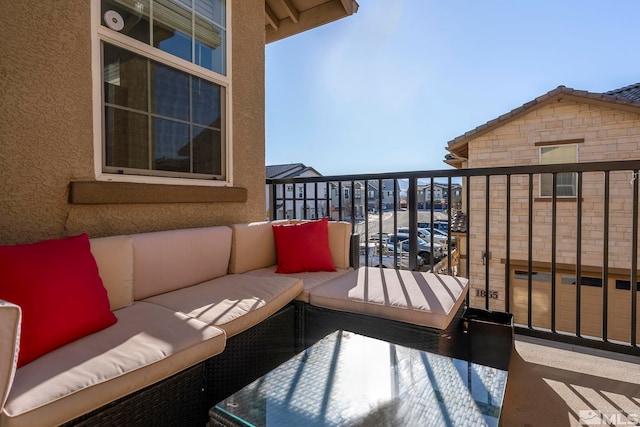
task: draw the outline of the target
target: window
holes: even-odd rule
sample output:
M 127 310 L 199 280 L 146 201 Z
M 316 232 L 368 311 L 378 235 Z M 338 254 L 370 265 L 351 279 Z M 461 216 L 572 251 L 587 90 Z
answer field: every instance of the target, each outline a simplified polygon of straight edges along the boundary
M 630 291 L 630 283 L 632 283 L 628 280 L 616 280 L 616 289 L 621 290 L 625 290 Z M 636 282 L 636 290 L 640 292 L 640 283 Z
M 599 287 L 603 286 L 602 278 L 582 276 L 581 279 L 581 286 Z M 562 275 L 562 283 L 565 284 L 575 285 L 577 281 L 576 276 L 570 275 Z
M 546 282 L 551 283 L 551 273 L 543 272 L 531 271 L 532 281 L 539 282 Z M 514 278 L 522 280 L 528 280 L 529 275 L 528 271 L 516 270 L 514 273 Z
M 349 188 L 345 188 L 343 189 L 344 199 L 349 199 Z
M 227 75 L 227 8 L 224 0 L 100 0 L 100 20 L 97 30 L 101 68 L 101 114 L 102 132 L 99 168 L 103 178 L 112 180 L 146 182 L 174 182 L 178 179 L 188 179 L 202 182 L 229 182 L 230 146 L 227 131 L 230 79 Z
M 577 145 L 573 144 L 569 145 L 547 146 L 540 147 L 540 164 L 550 164 L 577 163 L 578 159 Z M 576 197 L 576 190 L 577 174 L 572 172 L 566 173 L 557 173 L 556 178 L 556 195 L 559 197 Z M 553 174 L 540 174 L 540 197 L 552 197 L 553 193 Z

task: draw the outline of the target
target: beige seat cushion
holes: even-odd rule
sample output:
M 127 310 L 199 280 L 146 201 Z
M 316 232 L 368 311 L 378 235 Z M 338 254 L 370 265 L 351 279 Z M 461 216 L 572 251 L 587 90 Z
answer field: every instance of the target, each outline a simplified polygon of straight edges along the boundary
M 156 305 L 140 302 L 114 312 L 119 321 L 110 327 L 80 339 L 55 350 L 18 369 L 4 412 L 0 416 L 0 424 L 4 427 L 34 425 L 58 425 L 167 377 L 223 351 L 226 342 L 224 332 L 197 320 Z
M 310 304 L 331 309 L 367 314 L 389 319 L 445 330 L 463 302 L 468 290 L 468 280 L 464 278 L 403 270 L 388 269 L 372 267 L 362 267 L 337 278 L 323 285 L 310 289 Z
M 149 298 L 144 301 L 163 306 L 195 318 L 210 325 L 223 329 L 229 338 L 259 323 L 286 305 L 302 292 L 303 285 L 301 280 L 293 277 L 259 277 L 241 274 L 234 275 L 230 274 L 213 280 L 207 281 L 197 285 Z
M 276 273 L 277 266 L 273 266 L 249 271 L 243 274 L 261 277 L 269 276 L 294 277 L 302 280 L 304 286 L 303 290 L 295 299 L 309 304 L 309 291 L 317 286 L 322 285 L 352 270 L 353 269 L 338 269 L 334 272 L 306 272 L 287 274 L 280 274 Z

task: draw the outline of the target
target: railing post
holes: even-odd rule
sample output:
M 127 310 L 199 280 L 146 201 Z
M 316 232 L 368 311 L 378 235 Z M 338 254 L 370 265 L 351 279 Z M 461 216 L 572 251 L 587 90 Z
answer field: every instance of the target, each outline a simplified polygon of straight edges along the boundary
M 505 312 L 510 312 L 510 306 L 511 268 L 511 175 L 506 175 L 506 213 L 505 217 L 506 219 L 505 224 L 506 228 L 505 233 L 506 233 L 505 252 Z
M 603 315 L 602 332 L 602 338 L 604 342 L 608 341 L 608 298 L 609 260 L 609 222 L 610 208 L 609 204 L 610 200 L 610 175 L 609 171 L 605 171 L 604 176 L 604 195 L 603 244 L 603 269 L 602 273 L 603 285 L 603 292 L 602 311 Z
M 638 286 L 637 282 L 638 252 L 638 222 L 639 182 L 638 170 L 632 170 L 633 176 L 632 180 L 633 184 L 633 193 L 632 198 L 633 202 L 632 207 L 632 227 L 631 250 L 631 272 L 630 276 L 631 302 L 631 335 L 630 340 L 631 346 L 635 348 L 637 344 L 637 320 L 637 304 Z
M 533 294 L 532 290 L 533 256 L 533 205 L 534 201 L 533 196 L 533 172 L 528 175 L 529 180 L 528 189 L 529 200 L 528 203 L 528 229 L 527 268 L 528 272 L 527 285 L 527 314 L 528 312 L 527 324 L 528 328 L 532 330 L 532 312 L 533 306 L 532 302 Z
M 435 215 L 434 206 L 435 202 L 434 197 L 434 185 L 435 183 L 433 175 L 430 179 L 430 217 L 431 231 L 433 231 L 435 222 Z M 433 233 L 431 233 L 430 243 L 431 245 L 431 254 L 429 262 L 430 266 L 430 270 L 432 270 L 434 266 L 434 256 L 433 258 L 434 252 L 433 244 L 434 240 L 433 237 Z
M 490 258 L 491 260 L 490 251 L 490 175 L 486 175 L 485 200 L 485 251 L 484 255 L 485 269 L 485 309 L 488 310 L 490 309 L 489 299 L 490 295 Z
M 582 173 L 578 173 L 577 178 L 576 211 L 576 295 L 576 319 L 575 330 L 576 336 L 580 337 L 582 335 L 581 328 L 582 284 L 581 286 L 582 280 Z M 554 266 L 555 262 L 556 253 L 554 251 Z M 555 327 L 552 332 L 556 332 Z M 554 213 L 554 222 L 555 220 L 555 211 Z
M 407 192 L 409 215 L 409 225 L 408 223 L 409 231 L 409 270 L 418 270 L 417 257 L 418 250 L 417 231 L 417 200 L 418 196 L 417 185 L 417 178 L 412 176 L 409 180 L 409 184 Z
M 393 228 L 394 230 L 398 230 L 398 193 L 397 189 L 399 189 L 397 179 L 394 179 L 394 205 Z M 394 257 L 394 265 L 397 269 L 401 265 L 401 261 L 399 262 L 398 254 L 397 251 L 393 251 Z
M 556 331 L 556 305 L 557 282 L 556 278 L 557 272 L 556 264 L 557 248 L 557 173 L 553 173 L 552 178 L 552 194 L 551 235 L 551 330 L 554 334 Z M 580 288 L 578 283 L 577 292 L 577 304 L 580 305 Z M 579 309 L 576 314 L 576 328 L 579 328 Z M 578 236 L 580 232 L 578 229 Z
M 448 221 L 447 228 L 448 229 L 447 236 L 447 274 L 452 276 L 452 248 L 451 225 L 451 220 L 453 215 L 452 202 L 452 181 L 451 177 L 448 177 L 447 184 L 447 223 Z M 433 231 L 432 233 L 432 243 L 433 241 Z
M 465 242 L 466 240 L 466 258 L 465 262 L 466 276 L 467 278 L 471 279 L 471 274 L 470 270 L 471 266 L 471 233 L 470 229 L 471 217 L 471 208 L 470 210 L 471 202 L 471 176 L 465 178 L 466 182 L 465 200 L 466 204 L 466 222 L 465 226 L 466 236 Z M 471 292 L 467 293 L 466 305 L 469 306 L 470 304 L 470 298 Z
M 369 210 L 368 205 L 369 201 L 368 190 L 368 180 L 364 180 L 364 187 L 365 190 L 364 195 L 364 227 L 366 239 L 365 240 L 365 253 L 366 265 L 369 266 Z M 380 231 L 379 235 L 378 244 L 381 251 L 382 245 L 382 235 Z
M 277 184 L 271 183 L 270 186 L 270 198 L 271 202 L 269 218 L 270 220 L 274 220 L 277 219 Z
M 343 192 L 342 181 L 338 181 L 338 195 L 339 193 L 338 200 L 338 212 L 339 210 L 338 217 L 338 221 L 342 221 L 343 219 L 343 201 L 342 203 L 343 197 Z
M 382 204 L 383 198 L 383 180 L 379 178 L 378 183 L 379 192 L 378 190 L 378 223 L 379 237 L 380 235 L 379 242 L 380 244 L 378 254 L 378 259 L 379 265 L 383 265 L 383 257 L 382 242 L 383 220 L 382 210 L 383 210 Z M 394 234 L 395 234 L 397 229 L 394 229 Z

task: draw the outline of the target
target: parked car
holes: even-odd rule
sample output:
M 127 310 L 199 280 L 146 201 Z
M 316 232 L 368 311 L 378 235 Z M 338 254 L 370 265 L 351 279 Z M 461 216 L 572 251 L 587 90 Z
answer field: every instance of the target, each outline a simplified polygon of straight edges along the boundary
M 430 243 L 419 237 L 417 237 L 418 241 L 418 256 L 422 259 L 424 263 L 430 263 L 432 254 L 435 260 L 442 258 L 443 254 L 443 250 L 441 245 L 435 242 L 432 249 Z M 387 234 L 386 236 L 387 244 L 392 251 L 394 247 L 399 247 L 401 251 L 409 252 L 409 234 L 403 234 L 399 233 L 397 234 Z
M 367 266 L 387 268 L 409 268 L 409 260 L 408 253 L 404 252 L 398 252 L 397 256 L 398 262 L 394 264 L 395 259 L 393 250 L 389 250 L 388 245 L 383 241 L 382 245 L 377 241 L 368 241 L 370 242 L 360 244 L 359 253 L 360 251 L 360 266 Z M 382 248 L 382 264 L 380 261 L 380 251 Z M 422 265 L 421 259 L 419 259 L 418 264 Z M 366 249 L 368 245 L 368 255 Z
M 446 235 L 442 236 L 442 235 L 438 233 L 436 229 L 434 229 L 434 234 L 433 242 L 441 245 L 443 252 L 446 252 L 448 248 L 448 238 Z M 417 235 L 421 238 L 427 242 L 431 243 L 431 233 L 428 229 L 422 228 L 417 228 Z M 409 227 L 401 227 L 396 231 L 400 234 L 409 234 Z
M 418 228 L 424 228 L 428 230 L 435 229 L 436 229 L 445 233 L 448 233 L 449 227 L 448 221 L 444 220 L 436 220 L 433 224 L 433 228 L 431 223 L 429 222 L 418 222 L 417 225 Z
M 442 231 L 436 228 L 431 229 L 418 227 L 418 236 L 429 242 L 431 241 L 430 235 L 432 229 L 434 236 L 434 241 L 442 245 L 445 253 L 448 249 L 448 240 L 449 236 L 447 232 Z M 408 227 L 401 227 L 398 229 L 398 233 L 408 234 Z M 452 248 L 457 247 L 457 240 L 456 236 L 451 236 Z

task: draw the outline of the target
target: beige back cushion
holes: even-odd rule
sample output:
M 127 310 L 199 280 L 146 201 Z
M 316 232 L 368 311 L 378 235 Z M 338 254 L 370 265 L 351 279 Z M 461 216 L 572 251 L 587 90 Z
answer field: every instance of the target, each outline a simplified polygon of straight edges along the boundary
M 21 321 L 21 310 L 19 306 L 2 300 L 0 300 L 0 412 L 1 412 L 11 389 L 15 375 L 19 348 Z
M 338 222 L 329 221 L 328 225 L 329 245 L 335 267 L 341 269 L 346 269 L 350 267 L 349 259 L 350 251 L 351 223 L 342 221 Z
M 99 273 L 104 286 L 107 291 L 111 309 L 114 310 L 129 306 L 133 303 L 133 253 L 132 238 L 127 235 L 90 239 L 91 251 L 95 259 L 99 269 Z
M 225 226 L 155 232 L 132 235 L 133 243 L 134 275 L 134 288 L 133 295 L 134 301 L 193 285 L 225 275 L 228 267 L 231 247 L 232 230 Z
M 237 224 L 231 226 L 233 233 L 232 248 L 228 271 L 232 274 L 238 274 L 253 270 L 270 266 L 276 264 L 276 252 L 272 224 L 286 224 L 286 220 L 269 222 L 257 222 L 245 224 Z

